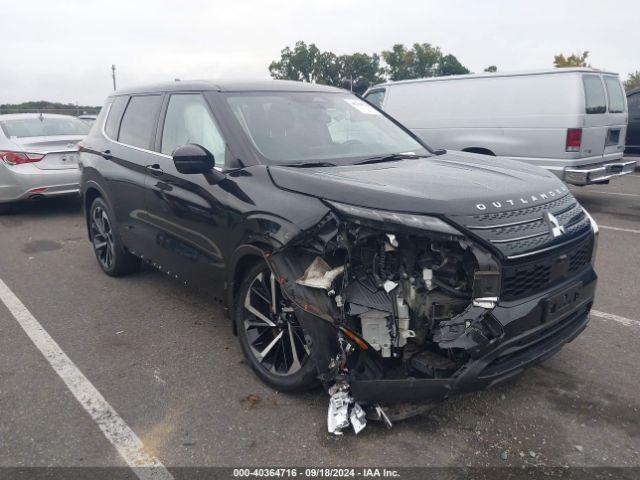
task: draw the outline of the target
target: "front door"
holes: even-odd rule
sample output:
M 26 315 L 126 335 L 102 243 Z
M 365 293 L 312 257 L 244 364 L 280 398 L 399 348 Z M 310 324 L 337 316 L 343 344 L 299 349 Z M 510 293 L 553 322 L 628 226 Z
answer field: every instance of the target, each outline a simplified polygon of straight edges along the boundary
M 176 170 L 171 154 L 177 147 L 187 144 L 198 144 L 213 154 L 218 169 L 224 166 L 226 144 L 203 96 L 198 93 L 175 93 L 168 98 L 160 131 L 159 155 L 155 163 L 148 168 L 145 221 L 153 228 L 152 260 L 162 270 L 180 280 L 209 288 L 222 287 L 225 277 L 225 259 L 222 245 L 228 225 L 226 203 L 228 194 L 218 185 L 212 185 L 207 176 L 202 174 L 183 175 Z

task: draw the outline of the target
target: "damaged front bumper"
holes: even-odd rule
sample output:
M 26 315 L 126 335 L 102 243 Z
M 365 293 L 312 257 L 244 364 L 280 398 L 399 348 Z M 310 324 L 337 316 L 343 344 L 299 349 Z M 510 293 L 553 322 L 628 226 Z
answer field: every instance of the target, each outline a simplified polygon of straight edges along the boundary
M 504 336 L 488 346 L 481 356 L 471 359 L 449 378 L 386 378 L 370 380 L 357 379 L 350 382 L 351 392 L 355 401 L 365 404 L 385 404 L 418 401 L 442 400 L 454 394 L 480 390 L 492 387 L 513 377 L 527 368 L 552 356 L 584 330 L 589 320 L 589 311 L 592 305 L 597 281 L 595 272 L 590 266 L 580 275 L 549 291 L 531 298 L 510 302 L 501 302 L 490 312 L 491 316 L 501 324 L 504 330 Z M 573 302 L 559 306 L 553 302 L 569 302 L 571 297 Z
M 391 425 L 384 408 L 396 404 L 440 401 L 454 394 L 489 388 L 516 375 L 526 368 L 551 356 L 586 327 L 597 280 L 592 265 L 596 229 L 575 239 L 576 256 L 557 250 L 548 257 L 538 254 L 523 264 L 501 263 L 491 251 L 440 220 L 433 218 L 376 211 L 366 212 L 341 207 L 343 216 L 330 215 L 290 244 L 267 254 L 266 258 L 310 343 L 310 355 L 323 385 L 331 396 L 328 417 L 329 431 L 338 434 L 350 424 L 357 434 L 366 424 L 364 412 Z M 546 283 L 539 280 L 541 268 Z

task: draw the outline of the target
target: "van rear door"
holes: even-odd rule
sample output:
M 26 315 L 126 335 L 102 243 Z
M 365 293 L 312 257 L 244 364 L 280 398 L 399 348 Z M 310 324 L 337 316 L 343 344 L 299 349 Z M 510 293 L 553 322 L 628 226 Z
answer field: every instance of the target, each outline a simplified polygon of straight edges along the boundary
M 626 98 L 623 92 L 622 86 L 618 77 L 610 75 L 603 75 L 604 84 L 607 97 L 607 115 L 610 126 L 606 138 L 604 152 L 605 155 L 623 152 L 625 143 L 627 123 L 626 112 Z
M 594 162 L 618 156 L 623 152 L 626 129 L 626 104 L 618 77 L 610 75 L 602 76 L 598 74 L 586 74 L 582 76 L 585 98 L 585 118 L 582 136 L 581 151 L 582 157 L 595 157 Z

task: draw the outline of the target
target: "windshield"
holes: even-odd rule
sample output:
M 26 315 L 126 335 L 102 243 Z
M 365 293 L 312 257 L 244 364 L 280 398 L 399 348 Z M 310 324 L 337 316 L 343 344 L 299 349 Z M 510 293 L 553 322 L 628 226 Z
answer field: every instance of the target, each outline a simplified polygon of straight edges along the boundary
M 238 121 L 257 149 L 268 161 L 278 164 L 311 162 L 384 156 L 402 153 L 422 155 L 431 155 L 428 151 L 402 129 L 364 101 L 352 95 L 309 92 L 269 92 L 256 93 L 228 94 L 227 100 Z
M 73 117 L 31 117 L 33 118 L 14 119 L 1 121 L 0 125 L 8 138 L 18 138 L 44 136 L 85 135 L 89 132 L 89 125 L 78 119 Z

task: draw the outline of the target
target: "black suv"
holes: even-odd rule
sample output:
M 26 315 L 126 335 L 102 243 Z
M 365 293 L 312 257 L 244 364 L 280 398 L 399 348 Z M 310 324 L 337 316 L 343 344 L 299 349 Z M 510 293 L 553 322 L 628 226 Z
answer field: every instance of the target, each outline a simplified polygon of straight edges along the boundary
M 284 391 L 303 390 L 321 382 L 330 394 L 329 429 L 337 433 L 351 423 L 356 431 L 363 427 L 366 410 L 384 419 L 387 405 L 403 402 L 436 401 L 457 393 L 491 386 L 552 355 L 586 328 L 597 282 L 593 263 L 598 227 L 558 179 L 541 168 L 467 153 L 433 150 L 383 112 L 344 90 L 298 82 L 261 81 L 257 82 L 178 82 L 113 93 L 81 149 L 82 188 L 89 236 L 101 269 L 113 277 L 134 272 L 144 260 L 179 281 L 200 288 L 223 303 L 252 370 L 267 384 Z

